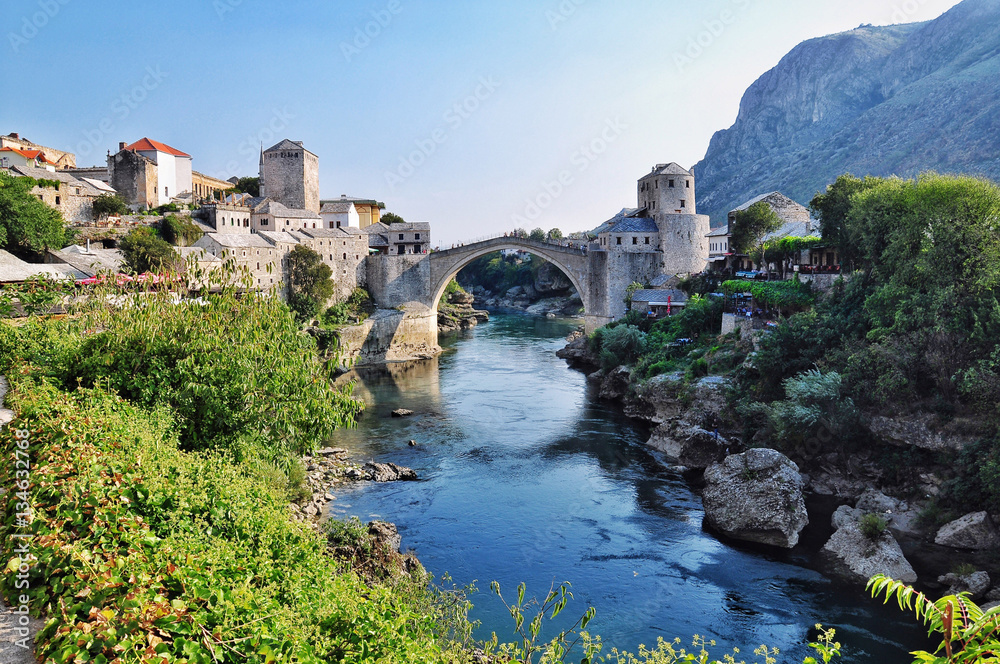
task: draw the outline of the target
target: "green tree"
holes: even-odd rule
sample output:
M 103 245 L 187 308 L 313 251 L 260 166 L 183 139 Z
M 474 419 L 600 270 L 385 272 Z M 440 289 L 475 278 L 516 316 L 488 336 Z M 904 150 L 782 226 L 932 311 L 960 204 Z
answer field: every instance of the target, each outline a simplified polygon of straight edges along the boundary
M 161 221 L 160 228 L 160 235 L 174 246 L 190 246 L 204 235 L 203 231 L 188 218 L 175 215 L 168 215 Z
M 732 229 L 731 249 L 738 254 L 748 254 L 766 270 L 766 252 L 764 248 L 764 239 L 768 234 L 778 231 L 782 226 L 782 222 L 771 206 L 764 202 L 758 202 L 746 209 L 736 213 L 736 217 Z
M 546 239 L 546 235 L 545 231 L 540 228 L 536 228 L 530 232 L 529 239 L 535 241 L 540 242 L 544 242 Z
M 405 220 L 400 216 L 394 213 L 390 212 L 384 214 L 380 216 L 380 222 L 389 225 L 401 223 L 405 223 Z
M 62 248 L 66 241 L 65 225 L 60 213 L 31 194 L 31 190 L 39 183 L 35 179 L 14 177 L 5 173 L 0 173 L 0 245 L 9 251 L 19 254 L 43 254 L 48 248 Z
M 255 197 L 260 196 L 260 181 L 259 177 L 241 177 L 230 191 L 237 193 L 245 193 Z
M 632 309 L 633 297 L 636 292 L 645 288 L 644 284 L 637 282 L 632 282 L 626 289 L 626 294 L 623 301 L 628 311 Z
M 94 200 L 93 205 L 93 213 L 96 218 L 102 219 L 112 215 L 117 215 L 119 216 L 127 214 L 128 208 L 126 201 L 116 194 L 103 194 Z
M 288 254 L 289 278 L 289 305 L 302 321 L 315 317 L 324 302 L 334 294 L 331 268 L 323 263 L 320 254 L 303 245 L 298 245 Z
M 852 206 L 852 199 L 855 195 L 873 188 L 884 182 L 883 178 L 868 176 L 862 179 L 847 173 L 839 177 L 833 184 L 829 185 L 825 193 L 817 194 L 810 203 L 811 208 L 821 221 L 822 239 L 838 247 L 842 262 L 849 270 L 853 270 L 855 260 L 858 256 L 858 249 L 855 239 L 850 232 L 848 224 L 848 215 Z
M 119 246 L 123 254 L 126 269 L 132 274 L 159 273 L 177 270 L 180 266 L 180 258 L 171 245 L 153 232 L 150 228 L 141 227 L 132 230 L 121 241 Z
M 561 230 L 557 228 L 552 228 L 548 233 L 548 238 L 552 240 L 561 240 L 564 236 Z

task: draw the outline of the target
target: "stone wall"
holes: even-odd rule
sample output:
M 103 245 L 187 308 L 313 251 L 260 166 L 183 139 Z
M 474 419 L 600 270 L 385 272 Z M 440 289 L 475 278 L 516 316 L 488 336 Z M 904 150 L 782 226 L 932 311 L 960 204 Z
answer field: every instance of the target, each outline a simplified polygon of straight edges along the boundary
M 410 303 L 425 303 L 430 295 L 430 262 L 427 256 L 419 255 L 392 256 L 386 255 L 374 255 L 367 258 L 367 284 L 378 305 L 383 308 L 393 308 Z
M 368 282 L 367 269 L 365 263 L 368 252 L 368 235 L 347 234 L 338 229 L 328 230 L 312 230 L 301 232 L 307 237 L 300 242 L 318 253 L 325 264 L 331 268 L 335 289 L 334 299 L 338 302 L 346 300 L 356 288 L 366 286 Z
M 442 350 L 437 346 L 438 318 L 436 312 L 419 310 L 405 311 L 379 309 L 373 317 L 356 326 L 342 328 L 339 332 L 341 344 L 341 362 L 347 366 L 384 363 L 431 358 Z
M 108 158 L 109 183 L 133 210 L 141 209 L 147 207 L 158 207 L 158 173 L 156 164 L 142 156 L 128 150 L 124 150 Z
M 207 205 L 200 209 L 200 216 L 203 221 L 221 233 L 250 234 L 251 208 L 245 206 L 229 205 Z
M 36 186 L 30 192 L 50 206 L 59 211 L 65 222 L 72 224 L 88 224 L 93 221 L 93 204 L 94 196 L 76 195 L 76 190 L 83 190 L 83 187 L 75 187 L 63 182 L 58 190 L 54 188 Z M 87 190 L 93 191 L 88 186 Z
M 687 214 L 670 214 L 668 215 L 656 215 L 656 220 L 660 230 L 660 248 L 663 253 L 663 274 L 689 274 L 703 272 L 706 268 L 710 250 L 709 245 L 710 219 L 707 215 Z

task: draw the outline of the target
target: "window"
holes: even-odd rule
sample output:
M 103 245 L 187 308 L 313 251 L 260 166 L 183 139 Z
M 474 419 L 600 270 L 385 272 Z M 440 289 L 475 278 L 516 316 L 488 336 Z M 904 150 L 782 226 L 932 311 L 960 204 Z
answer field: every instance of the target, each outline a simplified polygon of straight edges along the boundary
M 403 241 L 404 239 L 404 234 L 399 234 L 399 236 L 398 237 L 400 241 Z
M 656 180 L 655 183 L 655 188 L 658 189 L 659 180 Z
M 675 180 L 672 179 L 668 181 L 668 184 L 669 188 L 674 188 L 675 186 Z
M 421 235 L 420 233 L 416 233 L 415 236 L 415 240 L 419 240 L 421 239 Z
M 164 193 L 165 197 L 169 197 L 169 188 L 165 186 L 164 189 Z
M 617 237 L 617 241 L 616 243 L 617 245 L 621 245 L 622 243 L 622 239 L 621 237 Z
M 638 243 L 638 238 L 634 236 L 633 235 L 632 241 L 633 239 L 633 245 L 637 245 Z
M 650 239 L 649 237 L 645 237 L 645 244 L 648 245 L 650 244 Z
M 262 226 L 268 226 L 269 223 L 267 219 L 264 219 L 260 222 Z
M 347 261 L 347 255 L 345 252 L 343 255 L 343 260 Z
M 690 180 L 687 180 L 686 183 L 686 188 L 690 188 L 691 184 Z
M 289 226 L 291 222 L 289 221 L 291 220 L 286 220 L 286 226 Z
M 57 206 L 60 205 L 60 196 L 56 196 L 55 199 L 55 203 Z
M 685 200 L 681 200 L 680 202 L 680 206 L 681 208 L 685 208 L 686 206 L 686 202 Z

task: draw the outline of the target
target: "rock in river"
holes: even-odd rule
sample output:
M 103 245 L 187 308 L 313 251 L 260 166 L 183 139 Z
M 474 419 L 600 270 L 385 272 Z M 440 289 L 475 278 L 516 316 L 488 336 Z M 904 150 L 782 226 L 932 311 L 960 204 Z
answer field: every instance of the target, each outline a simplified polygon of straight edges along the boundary
M 395 410 L 391 412 L 392 417 L 396 418 L 400 418 L 409 417 L 415 414 L 413 411 L 406 409 L 401 408 Z
M 1000 534 L 995 524 L 987 512 L 980 512 L 967 515 L 942 527 L 938 532 L 934 542 L 939 545 L 962 549 L 977 550 L 993 549 L 1000 545 Z
M 380 463 L 369 462 L 362 467 L 362 471 L 368 480 L 380 483 L 399 481 L 414 481 L 418 479 L 415 471 L 392 463 L 388 463 L 384 464 Z
M 798 542 L 800 532 L 809 522 L 802 491 L 803 483 L 797 466 L 783 454 L 771 449 L 752 449 L 743 454 L 730 456 L 721 463 L 710 466 L 705 473 L 706 485 L 703 494 L 706 525 L 734 539 L 793 549 Z

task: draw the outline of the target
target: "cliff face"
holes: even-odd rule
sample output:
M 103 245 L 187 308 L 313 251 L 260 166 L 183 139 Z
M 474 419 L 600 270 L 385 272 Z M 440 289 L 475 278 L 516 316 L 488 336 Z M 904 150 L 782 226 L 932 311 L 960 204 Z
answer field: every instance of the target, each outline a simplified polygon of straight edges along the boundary
M 778 190 L 804 204 L 842 173 L 912 176 L 926 170 L 979 174 L 1000 180 L 1000 0 L 966 0 L 939 18 L 928 23 L 864 28 L 808 41 L 793 49 L 776 67 L 762 76 L 745 93 L 735 125 L 714 135 L 705 159 L 694 167 L 698 181 L 700 210 L 712 216 L 713 225 L 724 223 L 726 212 L 760 193 Z

